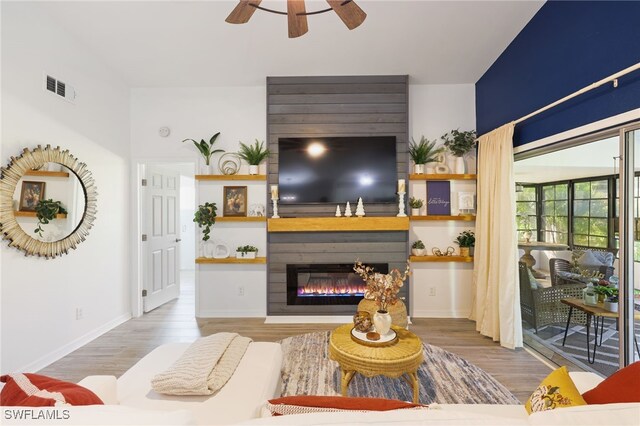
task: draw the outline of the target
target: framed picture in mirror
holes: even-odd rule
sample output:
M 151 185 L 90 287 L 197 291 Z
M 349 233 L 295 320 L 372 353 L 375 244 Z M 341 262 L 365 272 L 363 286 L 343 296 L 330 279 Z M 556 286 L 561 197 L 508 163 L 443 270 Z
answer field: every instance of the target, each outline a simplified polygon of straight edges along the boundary
M 39 201 L 44 199 L 45 191 L 45 182 L 27 181 L 23 181 L 22 183 L 19 207 L 19 211 L 35 211 L 37 205 Z

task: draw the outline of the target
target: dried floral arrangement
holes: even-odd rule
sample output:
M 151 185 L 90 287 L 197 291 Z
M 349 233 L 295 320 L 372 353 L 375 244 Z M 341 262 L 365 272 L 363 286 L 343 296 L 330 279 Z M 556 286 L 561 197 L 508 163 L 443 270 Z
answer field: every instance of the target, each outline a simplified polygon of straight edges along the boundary
M 398 294 L 405 281 L 410 274 L 410 263 L 407 261 L 406 269 L 402 273 L 397 269 L 391 270 L 389 274 L 383 274 L 375 271 L 373 267 L 367 266 L 358 260 L 354 264 L 353 270 L 364 280 L 367 286 L 364 297 L 365 299 L 375 301 L 381 311 L 387 311 L 388 307 L 396 304 L 399 299 Z

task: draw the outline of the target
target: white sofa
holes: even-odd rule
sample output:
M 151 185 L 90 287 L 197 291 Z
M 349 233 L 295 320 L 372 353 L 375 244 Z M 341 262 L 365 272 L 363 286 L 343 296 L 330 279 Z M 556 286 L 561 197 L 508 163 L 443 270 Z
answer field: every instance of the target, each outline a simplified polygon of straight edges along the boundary
M 14 416 L 7 417 L 6 410 L 16 410 L 4 407 L 2 424 L 115 425 L 219 425 L 236 424 L 259 425 L 337 425 L 341 424 L 382 425 L 393 424 L 399 426 L 419 424 L 455 426 L 460 425 L 517 425 L 636 426 L 640 425 L 640 404 L 619 404 L 595 405 L 560 409 L 528 416 L 522 405 L 492 405 L 432 404 L 428 410 L 402 410 L 387 412 L 320 413 L 272 417 L 260 417 L 264 401 L 279 396 L 280 372 L 283 355 L 279 344 L 253 341 L 232 377 L 222 390 L 212 397 L 167 396 L 155 393 L 150 386 L 150 380 L 157 373 L 164 370 L 180 357 L 189 344 L 179 343 L 160 346 L 142 359 L 116 381 L 113 376 L 90 376 L 78 383 L 97 393 L 108 406 L 52 407 L 33 410 L 35 414 L 42 412 L 59 413 L 63 409 L 68 410 L 68 419 L 18 419 Z M 596 386 L 602 379 L 593 373 L 570 373 L 579 391 L 583 392 Z M 538 383 L 531 383 L 532 391 Z

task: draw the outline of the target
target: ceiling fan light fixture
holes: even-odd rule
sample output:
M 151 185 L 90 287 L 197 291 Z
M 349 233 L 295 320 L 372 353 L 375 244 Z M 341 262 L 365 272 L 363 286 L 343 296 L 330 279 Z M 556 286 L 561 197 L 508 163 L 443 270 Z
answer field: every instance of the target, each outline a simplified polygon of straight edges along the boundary
M 256 9 L 278 14 L 287 15 L 288 19 L 288 30 L 289 38 L 294 38 L 299 37 L 308 32 L 307 16 L 324 13 L 333 10 L 343 22 L 349 30 L 353 30 L 362 24 L 366 18 L 366 13 L 352 0 L 326 0 L 330 7 L 322 10 L 307 12 L 304 0 L 287 0 L 287 12 L 278 11 L 260 6 L 261 0 L 239 0 L 238 4 L 224 21 L 234 24 L 242 24 L 248 22 Z

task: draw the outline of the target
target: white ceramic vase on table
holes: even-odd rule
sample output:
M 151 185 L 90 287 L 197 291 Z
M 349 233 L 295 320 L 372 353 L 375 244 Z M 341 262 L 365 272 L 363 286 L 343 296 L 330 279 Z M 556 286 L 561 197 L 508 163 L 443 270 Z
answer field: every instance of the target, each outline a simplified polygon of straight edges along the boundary
M 382 310 L 378 310 L 373 317 L 373 322 L 376 330 L 381 336 L 386 335 L 389 331 L 391 327 L 392 321 L 391 315 L 386 311 Z
M 458 174 L 465 174 L 466 172 L 466 166 L 463 155 L 459 157 L 455 157 L 454 168 L 455 173 Z
M 414 164 L 414 174 L 424 174 L 425 165 L 423 164 Z
M 259 165 L 249 165 L 249 174 L 252 175 L 258 175 L 259 173 Z

